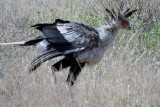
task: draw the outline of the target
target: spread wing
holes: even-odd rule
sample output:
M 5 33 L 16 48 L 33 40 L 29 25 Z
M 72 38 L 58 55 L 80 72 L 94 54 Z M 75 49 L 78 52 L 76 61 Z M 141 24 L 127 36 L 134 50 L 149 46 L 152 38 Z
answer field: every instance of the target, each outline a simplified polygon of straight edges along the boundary
M 78 23 L 74 22 L 65 21 L 58 19 L 52 24 L 37 24 L 31 27 L 34 27 L 39 30 L 48 38 L 51 38 L 49 39 L 51 43 L 60 43 L 66 45 L 64 44 L 68 44 L 72 45 L 69 47 L 74 47 L 74 49 L 79 48 L 89 48 L 95 46 L 99 45 L 98 44 L 99 39 L 99 35 L 95 28 L 87 24 Z M 69 50 L 68 48 L 67 51 Z

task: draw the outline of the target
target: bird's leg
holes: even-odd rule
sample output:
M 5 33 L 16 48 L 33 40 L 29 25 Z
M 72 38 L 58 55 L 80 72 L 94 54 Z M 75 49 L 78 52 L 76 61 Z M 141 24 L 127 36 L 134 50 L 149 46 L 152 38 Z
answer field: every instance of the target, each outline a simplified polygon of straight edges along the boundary
M 54 80 L 54 83 L 57 84 L 56 72 L 58 71 L 54 66 L 53 64 L 52 67 L 51 67 Z
M 75 69 L 74 73 L 73 71 L 74 80 L 78 79 L 77 78 L 77 77 L 81 71 L 85 64 L 86 63 L 82 63 L 80 64 L 79 62 L 77 69 Z
M 51 70 L 52 68 L 52 73 L 54 78 L 54 82 L 57 83 L 56 74 L 56 72 L 64 68 L 66 68 L 70 66 L 70 60 L 66 59 L 68 58 L 63 58 L 63 59 L 59 61 L 53 65 L 52 64 Z

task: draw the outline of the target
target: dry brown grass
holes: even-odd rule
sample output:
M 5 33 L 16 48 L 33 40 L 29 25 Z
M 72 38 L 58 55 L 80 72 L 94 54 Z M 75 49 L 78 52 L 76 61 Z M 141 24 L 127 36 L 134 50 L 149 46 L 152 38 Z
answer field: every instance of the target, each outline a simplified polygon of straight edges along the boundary
M 57 59 L 47 62 L 40 67 L 37 71 L 30 74 L 28 72 L 28 66 L 33 58 L 39 53 L 31 47 L 3 46 L 0 47 L 0 107 L 160 107 L 160 56 L 159 58 L 160 51 L 156 51 L 156 53 L 149 55 L 147 54 L 147 50 L 140 53 L 136 54 L 137 47 L 130 49 L 128 45 L 123 44 L 124 40 L 130 40 L 134 36 L 138 36 L 139 32 L 131 32 L 127 34 L 132 36 L 128 38 L 122 38 L 123 42 L 117 45 L 112 46 L 108 51 L 107 49 L 106 55 L 102 61 L 98 64 L 92 67 L 87 67 L 83 70 L 75 84 L 72 88 L 69 88 L 65 82 L 68 70 L 64 70 L 58 73 L 57 72 L 58 83 L 54 85 L 53 77 L 50 69 L 50 65 L 56 61 Z M 0 0 L 0 42 L 6 42 L 24 40 L 33 38 L 39 35 L 40 33 L 35 32 L 35 30 L 29 28 L 30 25 L 41 22 L 52 22 L 56 18 L 61 18 L 69 20 L 81 21 L 83 19 L 87 18 L 87 15 L 80 19 L 77 15 L 78 13 L 82 13 L 86 11 L 94 11 L 89 8 L 85 2 L 80 0 L 33 0 Z M 92 2 L 93 6 L 96 3 Z

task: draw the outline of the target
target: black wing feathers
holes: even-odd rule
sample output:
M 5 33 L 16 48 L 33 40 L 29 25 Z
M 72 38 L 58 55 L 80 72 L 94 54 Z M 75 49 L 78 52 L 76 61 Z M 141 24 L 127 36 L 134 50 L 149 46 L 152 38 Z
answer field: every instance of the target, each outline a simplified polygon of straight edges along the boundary
M 35 27 L 34 28 L 39 30 L 42 31 L 44 27 L 49 26 L 54 26 L 58 23 L 71 23 L 68 21 L 64 21 L 60 19 L 56 19 L 54 23 L 50 24 L 47 23 L 41 24 L 32 25 L 31 27 Z
M 74 47 L 69 43 L 55 43 L 51 42 L 48 46 L 48 50 L 49 49 L 53 48 L 57 50 L 57 51 L 64 52 L 69 49 L 75 49 L 75 47 Z
M 53 39 L 51 40 L 58 43 L 63 43 L 61 42 L 66 43 L 68 42 L 63 36 L 57 28 L 56 25 L 58 23 L 64 24 L 65 23 L 71 23 L 68 21 L 64 21 L 60 19 L 56 19 L 54 23 L 52 24 L 44 23 L 46 24 L 37 24 L 30 27 L 34 27 L 36 29 L 40 30 L 44 35 L 45 36 L 48 38 L 49 38 Z
M 64 21 L 60 19 L 58 19 L 52 24 L 38 24 L 31 26 L 33 27 L 40 30 L 47 38 L 51 38 L 54 43 L 56 42 L 59 43 L 70 43 L 75 47 L 90 47 L 94 46 L 98 44 L 97 42 L 99 39 L 98 33 L 95 28 L 94 28 L 88 24 L 77 23 L 75 22 Z

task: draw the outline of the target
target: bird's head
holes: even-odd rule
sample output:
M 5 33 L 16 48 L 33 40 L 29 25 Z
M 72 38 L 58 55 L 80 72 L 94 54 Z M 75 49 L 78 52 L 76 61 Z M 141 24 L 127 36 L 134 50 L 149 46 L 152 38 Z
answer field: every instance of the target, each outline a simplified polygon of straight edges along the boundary
M 107 9 L 105 9 L 107 13 L 111 16 L 112 21 L 111 25 L 113 22 L 117 27 L 119 30 L 120 28 L 130 30 L 131 28 L 129 18 L 133 13 L 137 11 L 136 9 L 134 10 L 130 10 L 130 8 L 129 8 L 122 12 L 121 13 L 119 8 L 118 13 L 118 14 L 113 10 L 114 9 L 110 10 L 106 8 Z

